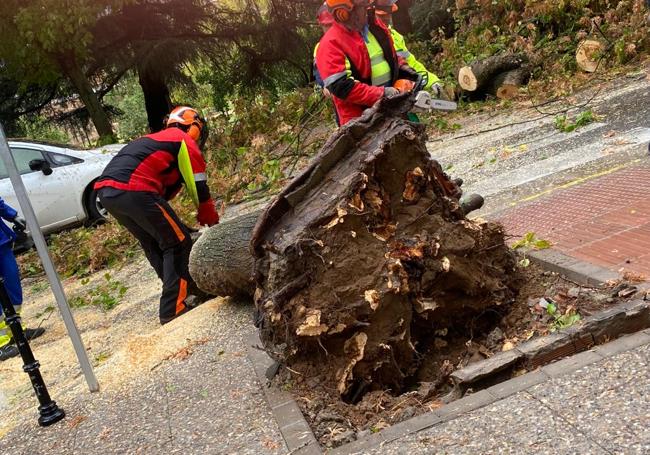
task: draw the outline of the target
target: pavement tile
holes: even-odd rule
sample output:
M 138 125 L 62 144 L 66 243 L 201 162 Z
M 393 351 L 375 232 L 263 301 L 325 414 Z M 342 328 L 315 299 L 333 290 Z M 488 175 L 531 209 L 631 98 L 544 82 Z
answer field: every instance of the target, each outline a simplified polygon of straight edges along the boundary
M 650 345 L 644 345 L 584 367 L 574 373 L 549 380 L 526 391 L 546 405 L 585 435 L 615 453 L 649 453 L 650 437 L 650 393 L 647 388 L 650 381 Z
M 426 454 L 594 454 L 606 454 L 596 443 L 569 428 L 545 406 L 526 393 L 522 392 L 452 420 L 364 452 L 368 454 L 407 454 L 411 455 Z
M 509 209 L 497 215 L 497 219 L 503 223 L 508 233 L 516 235 L 529 231 L 535 232 L 538 237 L 553 240 L 554 248 L 577 258 L 608 267 L 615 271 L 622 267 L 650 276 L 650 262 L 638 260 L 650 249 L 650 205 L 647 200 L 647 193 L 650 189 L 650 166 L 644 163 L 622 169 L 618 171 L 569 188 L 559 189 L 532 202 Z M 629 181 L 643 180 L 642 184 L 630 188 Z

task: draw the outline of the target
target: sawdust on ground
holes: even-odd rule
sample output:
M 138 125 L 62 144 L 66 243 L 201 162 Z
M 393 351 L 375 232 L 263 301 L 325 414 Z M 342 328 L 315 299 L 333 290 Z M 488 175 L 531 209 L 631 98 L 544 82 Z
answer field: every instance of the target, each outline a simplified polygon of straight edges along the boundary
M 213 314 L 225 300 L 217 297 L 165 326 L 160 326 L 158 319 L 158 305 L 161 283 L 143 256 L 118 270 L 111 270 L 112 279 L 120 282 L 129 288 L 118 306 L 107 311 L 98 306 L 73 308 L 73 313 L 102 391 L 128 389 L 134 377 L 155 369 L 165 361 L 175 358 L 204 341 L 200 339 L 201 327 L 208 324 Z M 36 359 L 40 362 L 41 372 L 54 400 L 64 400 L 66 396 L 76 396 L 89 393 L 76 356 L 46 279 L 25 280 L 23 321 L 29 327 L 45 327 L 45 334 L 31 343 Z M 4 413 L 0 424 L 0 438 L 27 418 L 33 418 L 33 411 L 37 404 L 28 376 L 22 370 L 22 361 L 19 357 L 0 363 L 0 410 Z M 67 296 L 83 295 L 103 281 L 106 271 L 102 271 L 90 277 L 90 281 L 83 285 L 79 279 L 68 279 L 63 282 Z

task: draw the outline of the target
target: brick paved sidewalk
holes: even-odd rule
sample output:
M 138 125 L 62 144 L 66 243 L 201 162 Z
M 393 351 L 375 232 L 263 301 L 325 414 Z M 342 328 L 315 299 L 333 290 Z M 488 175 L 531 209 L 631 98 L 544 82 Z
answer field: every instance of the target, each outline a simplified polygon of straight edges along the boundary
M 575 182 L 556 189 L 529 202 L 524 202 L 494 216 L 503 224 L 510 235 L 519 238 L 527 232 L 535 232 L 538 238 L 550 240 L 554 248 L 571 256 L 618 271 L 622 268 L 650 277 L 650 162 L 645 161 L 581 182 Z

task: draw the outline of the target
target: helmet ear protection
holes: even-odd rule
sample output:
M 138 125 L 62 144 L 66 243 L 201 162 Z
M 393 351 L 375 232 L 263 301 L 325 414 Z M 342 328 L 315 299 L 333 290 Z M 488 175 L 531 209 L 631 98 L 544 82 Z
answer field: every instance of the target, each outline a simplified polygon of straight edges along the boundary
M 326 0 L 327 5 L 335 19 L 339 22 L 347 22 L 350 18 L 350 14 L 354 6 L 352 0 Z
M 207 139 L 208 133 L 207 122 L 195 109 L 184 106 L 174 108 L 171 113 L 166 117 L 165 122 L 166 127 L 178 127 L 184 131 L 197 142 L 198 146 L 202 148 Z

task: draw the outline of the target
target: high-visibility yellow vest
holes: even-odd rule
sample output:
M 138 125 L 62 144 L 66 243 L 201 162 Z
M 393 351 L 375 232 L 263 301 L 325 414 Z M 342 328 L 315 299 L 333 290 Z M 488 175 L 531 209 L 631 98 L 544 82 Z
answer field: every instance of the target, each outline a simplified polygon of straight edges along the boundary
M 395 49 L 397 55 L 403 58 L 410 67 L 420 74 L 427 74 L 427 82 L 425 90 L 430 88 L 434 83 L 440 82 L 438 76 L 433 73 L 428 71 L 424 65 L 416 59 L 414 55 L 410 53 L 406 46 L 404 37 L 391 26 L 389 26 Z
M 391 82 L 391 68 L 384 56 L 383 51 L 377 40 L 370 31 L 368 32 L 366 45 L 371 64 L 371 82 L 373 86 L 384 86 Z

